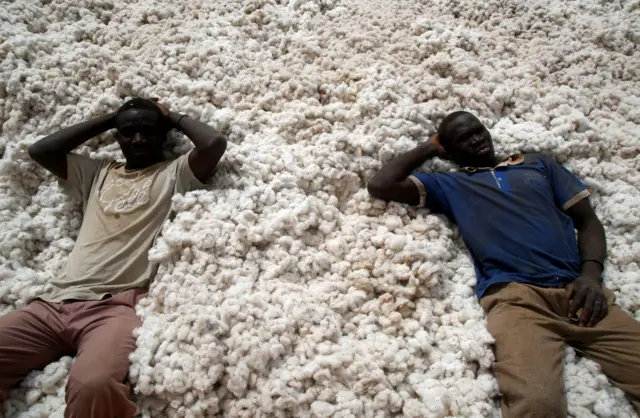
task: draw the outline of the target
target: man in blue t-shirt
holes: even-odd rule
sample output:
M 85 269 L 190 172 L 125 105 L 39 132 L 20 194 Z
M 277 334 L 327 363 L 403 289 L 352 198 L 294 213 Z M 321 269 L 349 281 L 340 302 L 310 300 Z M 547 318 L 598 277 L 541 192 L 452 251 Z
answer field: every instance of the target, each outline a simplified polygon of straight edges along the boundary
M 397 157 L 382 168 L 367 185 L 373 197 L 420 206 L 445 215 L 457 225 L 474 261 L 477 276 L 476 293 L 487 316 L 488 328 L 495 339 L 496 361 L 493 366 L 502 394 L 502 411 L 504 417 L 562 417 L 567 415 L 562 364 L 564 344 L 568 343 L 599 364 L 612 383 L 627 393 L 636 410 L 640 412 L 640 323 L 614 303 L 613 293 L 600 284 L 606 250 L 604 229 L 588 200 L 589 192 L 582 182 L 548 156 L 540 154 L 515 155 L 503 160 L 497 160 L 489 131 L 475 116 L 467 112 L 454 112 L 443 120 L 436 135 L 412 151 Z M 426 160 L 436 156 L 449 158 L 462 168 L 458 172 L 438 174 L 411 174 Z

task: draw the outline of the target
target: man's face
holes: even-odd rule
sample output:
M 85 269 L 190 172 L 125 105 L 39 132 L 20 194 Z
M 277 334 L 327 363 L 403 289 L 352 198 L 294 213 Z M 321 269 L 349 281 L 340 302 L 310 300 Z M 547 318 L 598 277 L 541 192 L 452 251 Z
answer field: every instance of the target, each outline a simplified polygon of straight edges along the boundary
M 445 149 L 453 161 L 462 166 L 485 167 L 494 166 L 496 160 L 494 147 L 490 133 L 486 128 L 476 117 L 471 114 L 462 114 L 454 119 L 446 128 L 446 132 L 447 142 L 442 144 Z
M 163 125 L 161 115 L 157 112 L 147 109 L 129 109 L 119 114 L 116 118 L 117 140 L 128 163 L 132 167 L 139 168 L 156 163 L 158 158 L 162 156 L 162 145 L 166 140 L 167 132 Z

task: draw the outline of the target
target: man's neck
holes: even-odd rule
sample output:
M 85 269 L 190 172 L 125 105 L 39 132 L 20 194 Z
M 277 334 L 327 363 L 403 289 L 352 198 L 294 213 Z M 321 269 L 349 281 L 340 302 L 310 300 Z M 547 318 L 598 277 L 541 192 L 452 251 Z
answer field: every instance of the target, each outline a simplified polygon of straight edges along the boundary
M 486 168 L 493 168 L 495 167 L 502 162 L 507 160 L 508 158 L 509 157 L 502 158 L 498 158 L 494 157 L 480 163 L 464 165 L 459 164 L 461 168 L 471 168 L 475 169 Z
M 142 170 L 164 161 L 163 158 L 157 157 L 158 156 L 143 160 L 129 161 L 127 160 L 124 167 L 126 171 L 137 171 Z

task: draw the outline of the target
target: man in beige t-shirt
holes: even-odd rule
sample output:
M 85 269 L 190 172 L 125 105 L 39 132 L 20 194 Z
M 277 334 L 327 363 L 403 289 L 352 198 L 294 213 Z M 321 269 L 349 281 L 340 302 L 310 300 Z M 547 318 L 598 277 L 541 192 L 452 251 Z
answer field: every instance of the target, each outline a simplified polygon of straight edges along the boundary
M 64 355 L 76 354 L 66 389 L 66 417 L 132 417 L 136 411 L 135 404 L 129 400 L 130 389 L 125 381 L 129 365 L 128 355 L 136 348 L 132 331 L 141 325 L 134 306 L 145 293 L 157 267 L 148 260 L 148 253 L 171 210 L 172 195 L 204 186 L 226 149 L 226 138 L 206 124 L 174 112 L 152 101 L 136 98 L 125 103 L 117 112 L 70 127 L 42 139 L 31 146 L 29 152 L 34 160 L 58 177 L 63 190 L 83 203 L 84 218 L 74 247 L 60 276 L 52 281 L 53 290 L 24 308 L 0 317 L 0 408 L 10 389 L 30 371 L 41 368 Z M 125 157 L 125 163 L 96 160 L 70 152 L 89 139 L 112 128 L 117 128 L 117 140 Z M 174 127 L 190 138 L 196 148 L 175 160 L 164 161 L 162 149 L 168 133 Z

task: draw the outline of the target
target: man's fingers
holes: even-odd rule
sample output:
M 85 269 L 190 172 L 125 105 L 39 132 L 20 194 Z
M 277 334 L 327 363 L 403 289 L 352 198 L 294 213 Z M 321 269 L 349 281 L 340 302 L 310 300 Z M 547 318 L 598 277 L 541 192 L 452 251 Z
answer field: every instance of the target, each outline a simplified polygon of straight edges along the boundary
M 571 318 L 576 316 L 575 315 L 578 310 L 583 304 L 585 296 L 585 292 L 584 289 L 579 289 L 575 294 L 571 300 L 570 303 L 568 316 Z
M 166 117 L 169 115 L 169 111 L 168 107 L 162 104 L 156 99 L 154 101 L 156 105 L 160 110 L 162 114 Z
M 571 300 L 575 291 L 575 286 L 570 284 L 566 287 L 567 295 L 567 299 L 570 300 Z
M 604 309 L 603 305 L 602 298 L 597 298 L 594 303 L 593 306 L 593 310 L 591 313 L 591 317 L 587 325 L 588 327 L 592 327 L 596 325 L 600 320 L 601 318 L 602 310 Z
M 601 313 L 600 317 L 598 321 L 598 322 L 605 318 L 608 314 L 608 302 L 605 297 L 603 301 Z
M 152 101 L 159 109 L 163 115 L 165 117 L 167 117 L 169 115 L 169 111 L 168 107 L 160 103 L 160 99 L 156 97 L 153 97 L 148 99 L 148 100 Z
M 596 293 L 592 290 L 587 293 L 583 307 L 583 311 L 582 316 L 580 320 L 580 326 L 586 326 L 589 324 L 594 307 L 594 303 L 596 302 Z
M 431 143 L 434 145 L 440 154 L 442 156 L 446 154 L 446 152 L 439 139 L 439 133 L 434 133 L 430 138 Z

